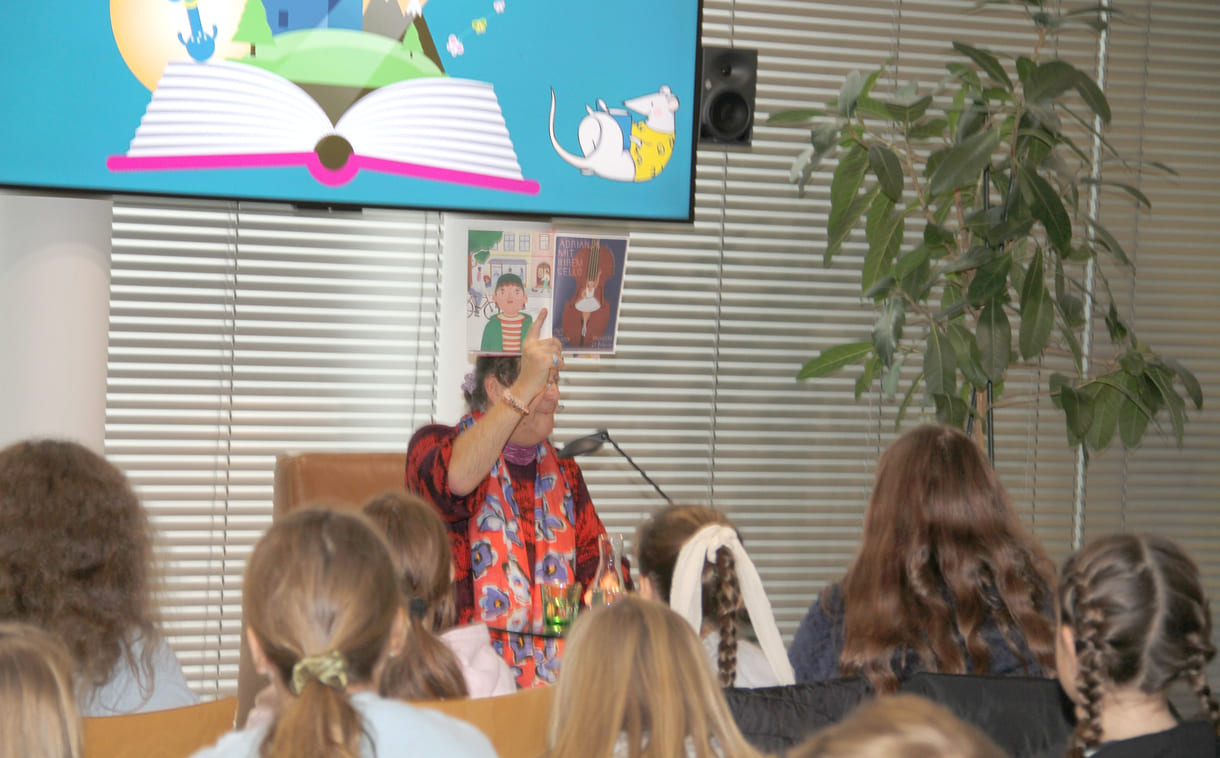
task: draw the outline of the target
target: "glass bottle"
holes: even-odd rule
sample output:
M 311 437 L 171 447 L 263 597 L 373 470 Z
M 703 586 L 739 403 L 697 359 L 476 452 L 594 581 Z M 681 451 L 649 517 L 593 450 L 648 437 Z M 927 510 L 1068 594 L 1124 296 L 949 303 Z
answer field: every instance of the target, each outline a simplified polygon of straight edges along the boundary
M 623 544 L 623 537 L 616 533 L 612 538 L 603 532 L 598 539 L 599 565 L 592 584 L 590 606 L 609 605 L 619 599 L 625 592 L 625 584 L 621 569 Z

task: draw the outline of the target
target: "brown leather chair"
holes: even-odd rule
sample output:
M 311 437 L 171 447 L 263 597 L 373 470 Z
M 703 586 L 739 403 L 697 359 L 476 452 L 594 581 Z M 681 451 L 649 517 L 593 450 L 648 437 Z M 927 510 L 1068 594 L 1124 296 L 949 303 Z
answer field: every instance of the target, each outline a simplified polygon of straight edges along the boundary
M 310 506 L 357 509 L 374 496 L 390 491 L 400 491 L 404 488 L 406 456 L 404 452 L 314 452 L 281 454 L 276 459 L 273 496 L 273 518 L 277 519 L 299 508 Z M 266 685 L 266 678 L 255 671 L 243 630 L 239 663 L 237 725 L 242 726 L 258 692 Z
M 237 698 L 227 697 L 215 701 L 163 711 L 125 715 L 83 718 L 83 758 L 146 758 L 151 755 L 160 758 L 186 758 L 200 749 L 211 745 L 221 736 L 233 728 Z
M 537 758 L 546 752 L 550 715 L 556 687 L 538 687 L 492 698 L 474 699 L 467 698 L 437 701 L 423 701 L 412 704 L 436 710 L 474 725 L 487 736 L 500 758 Z

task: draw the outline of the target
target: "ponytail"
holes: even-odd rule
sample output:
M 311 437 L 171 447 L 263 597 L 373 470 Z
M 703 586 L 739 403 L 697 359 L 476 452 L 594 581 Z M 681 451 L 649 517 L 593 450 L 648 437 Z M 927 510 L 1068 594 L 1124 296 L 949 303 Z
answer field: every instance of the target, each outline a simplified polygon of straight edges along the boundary
M 260 758 L 360 758 L 360 743 L 363 731 L 361 718 L 350 702 L 346 693 L 311 678 L 304 685 L 299 695 L 287 697 L 283 702 L 279 713 L 260 749 Z
M 409 604 L 410 613 L 401 654 L 388 660 L 380 677 L 379 691 L 383 696 L 409 700 L 435 700 L 468 697 L 469 691 L 459 662 L 453 651 L 432 632 L 425 620 L 423 611 L 424 601 L 413 597 Z
M 719 635 L 718 662 L 719 682 L 722 687 L 733 687 L 736 679 L 738 638 L 737 619 L 741 604 L 740 588 L 735 569 L 735 563 L 731 550 L 725 546 L 717 548 L 715 564 L 711 567 L 714 577 L 710 587 L 714 595 L 710 603 L 705 601 L 705 606 L 709 609 L 714 609 Z

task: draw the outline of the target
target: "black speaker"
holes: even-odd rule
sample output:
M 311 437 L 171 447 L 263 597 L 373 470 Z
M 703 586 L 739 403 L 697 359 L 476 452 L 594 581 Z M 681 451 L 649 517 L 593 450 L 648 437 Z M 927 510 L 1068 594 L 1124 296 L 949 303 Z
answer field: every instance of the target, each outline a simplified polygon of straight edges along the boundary
M 706 46 L 701 48 L 699 73 L 700 91 L 700 115 L 699 144 L 746 147 L 751 144 L 755 105 L 757 74 L 757 50 Z

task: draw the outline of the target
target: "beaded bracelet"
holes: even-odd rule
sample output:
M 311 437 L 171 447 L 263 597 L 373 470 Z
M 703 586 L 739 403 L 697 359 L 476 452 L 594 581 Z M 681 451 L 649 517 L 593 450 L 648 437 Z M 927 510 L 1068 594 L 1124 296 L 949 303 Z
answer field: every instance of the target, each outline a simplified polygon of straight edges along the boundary
M 522 417 L 530 416 L 530 409 L 514 397 L 509 389 L 505 388 L 502 398 L 508 406 Z

